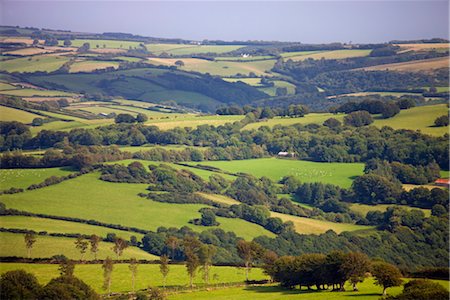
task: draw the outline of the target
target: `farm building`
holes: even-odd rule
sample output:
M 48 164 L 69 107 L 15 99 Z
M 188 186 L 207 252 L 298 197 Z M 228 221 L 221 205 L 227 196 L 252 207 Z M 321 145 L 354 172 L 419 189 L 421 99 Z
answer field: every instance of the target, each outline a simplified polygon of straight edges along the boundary
M 443 186 L 449 188 L 450 186 L 450 179 L 448 178 L 440 178 L 435 181 L 435 184 L 439 186 Z
M 277 155 L 280 157 L 295 157 L 295 153 L 293 152 L 279 152 Z

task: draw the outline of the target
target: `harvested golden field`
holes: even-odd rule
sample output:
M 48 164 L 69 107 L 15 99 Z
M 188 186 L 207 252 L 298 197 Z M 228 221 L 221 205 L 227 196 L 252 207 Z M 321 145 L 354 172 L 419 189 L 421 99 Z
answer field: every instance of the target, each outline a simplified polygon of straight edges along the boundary
M 441 50 L 449 49 L 450 44 L 446 43 L 422 43 L 418 44 L 394 44 L 402 49 L 407 50 L 419 51 L 430 50 L 436 50 L 443 49 Z
M 29 38 L 15 37 L 8 37 L 0 40 L 5 43 L 23 43 L 28 45 L 32 45 L 33 43 L 33 39 Z M 39 43 L 42 44 L 44 43 L 44 40 L 39 40 Z
M 93 48 L 95 49 L 90 49 L 91 52 L 102 54 L 112 54 L 125 53 L 126 51 L 125 49 L 121 49 L 105 48 L 97 48 L 99 49 Z
M 364 70 L 369 71 L 373 71 L 386 70 L 402 72 L 418 72 L 423 71 L 427 72 L 442 68 L 449 68 L 449 57 L 444 57 L 442 58 L 437 58 L 422 60 L 413 61 L 401 63 L 396 63 L 390 64 L 380 65 L 364 68 Z
M 82 62 L 77 62 L 70 66 L 70 73 L 85 72 L 91 72 L 95 70 L 101 69 L 105 69 L 109 67 L 113 67 L 117 69 L 119 65 L 120 64 L 116 62 L 98 61 L 80 61 Z
M 4 53 L 4 54 L 13 55 L 26 56 L 31 55 L 35 55 L 39 54 L 50 53 L 54 51 L 50 50 L 35 47 L 31 47 L 29 48 L 25 48 L 11 51 L 5 52 Z
M 59 100 L 64 99 L 71 103 L 79 100 L 78 98 L 70 97 L 25 97 L 21 99 L 23 99 L 30 102 L 40 102 L 55 101 Z

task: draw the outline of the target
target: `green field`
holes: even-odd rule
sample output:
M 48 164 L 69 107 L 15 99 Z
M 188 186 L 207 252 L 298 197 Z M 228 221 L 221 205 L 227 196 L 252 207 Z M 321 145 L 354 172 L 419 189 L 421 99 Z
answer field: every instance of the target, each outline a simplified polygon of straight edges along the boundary
M 12 229 L 26 229 L 38 232 L 45 231 L 49 233 L 59 233 L 78 234 L 90 235 L 95 234 L 104 238 L 106 237 L 108 233 L 115 233 L 117 237 L 121 237 L 129 241 L 131 236 L 135 236 L 140 240 L 143 235 L 139 233 L 113 229 L 105 227 L 85 224 L 81 223 L 43 218 L 20 216 L 0 216 L 0 227 Z
M 92 173 L 48 187 L 17 194 L 0 196 L 0 200 L 9 208 L 60 216 L 76 217 L 84 219 L 93 219 L 98 221 L 150 230 L 156 230 L 159 226 L 174 227 L 188 226 L 197 231 L 202 231 L 212 227 L 196 226 L 188 223 L 189 220 L 200 217 L 199 209 L 206 206 L 195 204 L 173 204 L 154 202 L 136 195 L 146 190 L 147 184 L 110 183 L 98 179 L 99 174 Z M 226 231 L 233 231 L 239 236 L 249 239 L 261 235 L 273 236 L 273 234 L 258 225 L 239 219 L 230 219 L 218 218 L 219 227 Z
M 113 40 L 88 39 L 76 39 L 71 41 L 72 43 L 71 47 L 80 47 L 85 43 L 89 43 L 91 49 L 97 49 L 96 45 L 100 45 L 98 49 L 102 49 L 105 44 L 105 48 L 110 48 L 123 49 L 128 50 L 130 46 L 134 48 L 134 47 L 138 47 L 140 43 L 138 42 L 129 41 Z M 59 41 L 59 44 L 62 45 L 64 41 Z
M 444 127 L 433 127 L 435 118 L 444 115 L 448 115 L 448 108 L 446 104 L 438 104 L 440 105 L 435 105 L 415 107 L 407 110 L 403 110 L 397 115 L 388 119 L 376 119 L 373 124 L 378 127 L 388 126 L 397 129 L 401 129 L 420 130 L 422 133 L 437 136 L 441 136 L 448 132 L 448 126 Z
M 5 61 L 0 64 L 0 71 L 5 71 L 10 73 L 17 72 L 34 72 L 38 71 L 51 72 L 57 70 L 66 62 L 70 60 L 66 57 L 60 56 L 49 56 L 41 55 L 43 56 L 38 56 L 19 58 Z
M 31 123 L 34 118 L 41 117 L 42 119 L 42 116 L 21 110 L 3 106 L 0 106 L 0 121 L 16 121 L 24 123 Z
M 163 146 L 159 145 L 150 145 L 146 146 L 126 146 L 120 147 L 120 150 L 129 152 L 134 153 L 141 151 L 146 151 L 157 148 L 161 148 L 167 150 L 174 150 L 181 151 L 190 148 L 196 149 L 202 151 L 204 151 L 208 149 L 208 147 L 193 146 L 179 145 L 167 145 Z
M 356 57 L 362 57 L 367 56 L 369 55 L 371 51 L 370 49 L 366 50 L 357 50 L 350 49 L 346 50 L 342 50 L 324 51 L 319 51 L 315 53 L 305 54 L 301 53 L 300 55 L 294 56 L 290 56 L 285 59 L 290 59 L 296 61 L 302 61 L 310 58 L 312 59 L 319 60 L 323 58 L 326 59 L 342 59 Z
M 151 52 L 158 55 L 164 52 L 168 54 L 175 55 L 187 55 L 194 54 L 215 53 L 219 54 L 228 52 L 236 50 L 245 46 L 240 45 L 205 45 L 183 44 L 146 44 L 147 49 Z
M 359 213 L 363 216 L 365 217 L 369 211 L 377 211 L 384 212 L 390 207 L 400 207 L 408 210 L 417 209 L 415 210 L 420 210 L 424 213 L 426 217 L 430 217 L 431 215 L 431 210 L 429 209 L 422 209 L 408 206 L 404 205 L 401 206 L 392 204 L 380 204 L 372 206 L 373 205 L 368 205 L 356 203 L 354 203 L 350 205 L 350 209 L 355 212 Z
M 45 284 L 53 278 L 59 276 L 58 265 L 52 264 L 34 264 L 12 263 L 0 263 L 0 273 L 18 269 L 23 269 L 35 275 L 41 284 Z M 75 268 L 75 275 L 91 286 L 99 293 L 106 293 L 102 288 L 103 279 L 103 271 L 100 264 L 87 264 L 85 265 L 77 265 Z M 241 268 L 223 266 L 213 266 L 210 270 L 210 284 L 229 283 L 236 283 L 245 281 L 245 270 Z M 158 264 L 140 264 L 138 268 L 136 280 L 136 289 L 144 289 L 150 286 L 163 286 L 163 279 L 160 273 Z M 112 276 L 112 284 L 111 288 L 113 292 L 123 292 L 131 290 L 131 274 L 127 264 L 115 264 Z M 184 265 L 170 265 L 170 269 L 165 286 L 170 287 L 177 286 L 182 287 L 189 285 L 189 278 Z M 249 274 L 250 280 L 259 280 L 268 278 L 263 274 L 261 269 L 253 268 Z M 199 270 L 193 282 L 197 285 L 203 285 L 202 274 Z M 216 273 L 216 279 L 212 279 Z
M 74 171 L 67 167 L 60 168 L 51 168 L 29 169 L 0 169 L 0 190 L 8 189 L 13 187 L 18 188 L 26 188 L 33 184 L 37 184 L 43 182 L 47 178 L 54 176 L 65 176 L 70 174 L 74 172 Z
M 62 254 L 71 259 L 80 259 L 80 252 L 76 249 L 74 244 L 76 240 L 75 238 L 56 237 L 48 236 L 40 236 L 38 235 L 32 249 L 31 258 L 49 258 L 55 255 L 60 255 Z M 1 232 L 0 235 L 0 256 L 4 257 L 9 256 L 27 257 L 27 250 L 24 241 L 24 235 L 20 234 Z M 130 247 L 125 249 L 121 258 L 125 259 L 130 258 L 153 260 L 159 258 L 136 247 Z M 100 259 L 103 259 L 109 256 L 115 260 L 116 256 L 112 250 L 113 243 L 103 242 L 99 242 L 99 251 L 96 256 Z M 94 260 L 94 254 L 89 251 L 87 251 L 84 256 L 83 260 Z
M 108 61 L 92 61 L 87 60 L 89 61 L 85 61 L 77 62 L 75 63 L 70 66 L 70 73 L 85 72 L 91 72 L 95 70 L 101 69 L 105 69 L 109 67 L 112 67 L 116 69 L 118 68 L 119 64 L 118 62 Z
M 329 230 L 332 230 L 338 234 L 344 231 L 369 230 L 376 228 L 373 226 L 368 226 L 358 225 L 347 223 L 339 223 L 331 222 L 323 220 L 318 220 L 310 218 L 301 217 L 284 214 L 281 213 L 271 212 L 271 217 L 277 217 L 281 219 L 285 222 L 290 221 L 294 223 L 295 231 L 300 234 L 320 234 L 324 233 Z
M 364 163 L 322 163 L 287 159 L 263 158 L 261 159 L 240 160 L 232 161 L 205 161 L 200 164 L 207 165 L 219 168 L 231 172 L 241 172 L 251 174 L 257 177 L 265 176 L 270 178 L 275 181 L 279 181 L 284 176 L 292 175 L 305 182 L 320 182 L 334 184 L 346 188 L 350 186 L 354 177 L 358 176 L 363 174 Z
M 52 90 L 43 90 L 33 89 L 23 88 L 25 89 L 20 89 L 8 90 L 0 91 L 0 95 L 1 94 L 26 97 L 37 96 L 47 96 L 51 97 L 58 96 L 73 96 L 77 94 L 60 91 Z
M 247 124 L 242 130 L 247 130 L 256 129 L 262 126 L 267 126 L 271 128 L 276 125 L 288 126 L 295 124 L 323 124 L 324 121 L 330 118 L 334 118 L 339 120 L 342 122 L 345 115 L 343 114 L 321 113 L 309 113 L 303 117 L 297 118 L 285 118 L 277 117 L 259 122 Z
M 194 128 L 201 125 L 211 125 L 216 126 L 223 125 L 227 123 L 232 123 L 236 121 L 240 121 L 244 116 L 240 115 L 229 115 L 225 116 L 213 115 L 209 116 L 183 115 L 175 119 L 175 118 L 160 119 L 154 120 L 149 120 L 145 125 L 154 125 L 159 127 L 160 129 L 165 130 L 172 129 L 178 127 L 190 127 Z
M 280 300 L 288 299 L 309 300 L 313 299 L 318 300 L 342 300 L 346 299 L 373 300 L 377 300 L 381 299 L 382 293 L 382 287 L 375 285 L 373 278 L 367 278 L 364 282 L 358 284 L 359 292 L 353 292 L 350 283 L 345 284 L 346 292 L 333 292 L 330 290 L 322 291 L 301 289 L 303 290 L 295 289 L 291 290 L 282 288 L 277 286 L 250 286 L 220 289 L 211 291 L 187 292 L 168 296 L 169 300 L 193 299 L 200 300 L 207 300 L 211 299 L 218 300 L 229 300 L 227 299 L 245 300 L 249 299 L 256 300 Z M 387 289 L 387 293 L 391 295 L 396 295 L 402 292 L 402 287 L 393 287 Z M 441 280 L 432 280 L 439 283 L 448 289 L 450 282 Z M 412 279 L 404 279 L 406 282 Z
M 287 89 L 287 93 L 288 95 L 292 95 L 295 94 L 296 87 L 295 86 L 295 85 L 290 83 L 286 81 L 279 80 L 275 80 L 274 82 L 273 80 L 274 86 L 272 87 L 265 87 L 257 88 L 261 91 L 271 96 L 276 96 L 276 92 L 277 88 L 285 88 Z

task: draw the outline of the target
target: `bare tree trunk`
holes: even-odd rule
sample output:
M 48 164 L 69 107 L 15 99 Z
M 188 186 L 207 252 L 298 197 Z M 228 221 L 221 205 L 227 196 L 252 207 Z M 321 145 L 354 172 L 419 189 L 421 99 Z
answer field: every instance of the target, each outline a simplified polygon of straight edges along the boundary
M 133 272 L 132 274 L 132 291 L 134 294 L 135 290 L 135 276 Z
M 27 254 L 28 258 L 31 258 L 31 248 L 27 248 Z
M 248 281 L 249 269 L 249 262 L 247 261 L 245 262 L 246 274 L 246 281 Z
M 386 296 L 387 292 L 387 288 L 384 287 L 383 290 L 383 296 Z
M 193 286 L 193 277 L 194 276 L 190 275 L 190 287 L 192 290 Z

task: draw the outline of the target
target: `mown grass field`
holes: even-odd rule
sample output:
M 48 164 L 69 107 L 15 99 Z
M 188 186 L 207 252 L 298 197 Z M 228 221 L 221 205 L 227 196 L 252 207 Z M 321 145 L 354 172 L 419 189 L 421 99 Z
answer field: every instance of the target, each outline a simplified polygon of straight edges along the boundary
M 368 226 L 358 225 L 347 223 L 339 223 L 331 222 L 323 220 L 319 220 L 308 218 L 289 215 L 275 212 L 271 212 L 271 217 L 276 217 L 280 218 L 284 222 L 291 221 L 294 223 L 295 231 L 300 234 L 320 234 L 324 233 L 329 230 L 332 230 L 338 234 L 344 231 L 348 231 L 367 230 L 374 229 L 374 226 Z
M 113 40 L 90 39 L 76 39 L 71 41 L 72 43 L 71 47 L 80 47 L 85 43 L 89 43 L 91 49 L 96 49 L 97 47 L 95 46 L 99 45 L 99 49 L 104 48 L 105 44 L 105 48 L 128 49 L 129 49 L 130 46 L 134 48 L 134 47 L 138 47 L 140 43 L 138 42 L 129 41 Z M 59 41 L 59 45 L 63 45 L 63 41 Z
M 376 119 L 373 125 L 381 128 L 383 126 L 389 126 L 395 129 L 401 129 L 420 130 L 422 133 L 437 136 L 441 136 L 448 132 L 448 126 L 444 127 L 434 127 L 434 122 L 437 117 L 448 114 L 448 107 L 444 104 L 438 104 L 440 105 L 435 105 L 415 107 L 407 110 L 403 110 L 397 115 L 388 119 Z
M 10 107 L 0 106 L 0 120 L 3 121 L 16 121 L 24 123 L 31 123 L 33 119 L 38 117 L 42 117 L 42 116 L 17 109 L 11 108 Z
M 70 73 L 84 72 L 91 72 L 95 70 L 104 69 L 111 67 L 117 69 L 120 63 L 111 61 L 110 62 L 106 61 L 80 61 L 82 62 L 77 62 L 71 65 L 70 68 Z
M 61 56 L 54 56 L 42 55 L 38 56 L 19 58 L 5 61 L 0 64 L 0 71 L 13 72 L 37 72 L 35 71 L 51 72 L 56 70 L 60 68 L 63 64 L 69 60 L 68 58 Z
M 345 284 L 346 292 L 331 292 L 331 290 L 319 291 L 313 289 L 309 291 L 305 288 L 301 290 L 297 289 L 289 290 L 274 285 L 260 286 L 250 286 L 220 289 L 211 291 L 191 292 L 187 292 L 173 295 L 169 295 L 168 300 L 192 299 L 205 300 L 213 299 L 218 300 L 226 300 L 230 299 L 243 300 L 249 299 L 256 300 L 279 300 L 290 299 L 309 300 L 313 299 L 318 300 L 338 300 L 345 299 L 374 300 L 379 300 L 382 295 L 382 288 L 374 284 L 373 278 L 367 278 L 364 282 L 358 284 L 359 292 L 353 292 L 350 283 Z M 392 287 L 387 289 L 388 295 L 397 295 L 402 292 L 402 287 Z M 441 280 L 432 280 L 439 283 L 448 289 L 450 282 Z M 404 278 L 404 282 L 412 280 Z
M 374 66 L 363 69 L 369 71 L 382 70 L 386 70 L 402 72 L 409 72 L 430 71 L 442 68 L 449 68 L 449 57 L 444 57 L 442 58 L 436 58 L 421 60 L 412 61 L 400 63 L 387 64 Z
M 255 73 L 257 76 L 268 75 L 270 70 L 275 65 L 275 60 L 250 61 L 246 62 L 222 61 L 212 61 L 193 58 L 182 58 L 178 59 L 172 58 L 149 58 L 148 62 L 155 65 L 165 65 L 170 66 L 174 65 L 177 60 L 180 60 L 184 62 L 184 66 L 180 67 L 181 70 L 192 71 L 196 71 L 202 73 L 210 73 L 211 75 L 228 76 L 236 75 L 238 73 L 247 75 L 251 72 Z
M 75 171 L 67 167 L 62 167 L 60 168 L 51 168 L 29 169 L 0 169 L 0 184 L 1 190 L 12 188 L 26 188 L 33 184 L 37 184 L 43 182 L 47 178 L 54 176 L 65 176 L 70 174 Z
M 364 163 L 323 163 L 313 162 L 291 159 L 263 158 L 261 159 L 240 160 L 232 161 L 205 161 L 200 164 L 207 165 L 219 168 L 233 173 L 241 172 L 251 174 L 257 177 L 265 176 L 270 178 L 275 181 L 279 181 L 282 177 L 290 175 L 294 176 L 305 182 L 320 182 L 333 184 L 348 188 L 355 177 L 363 174 Z
M 203 54 L 206 53 L 218 53 L 216 54 L 224 53 L 236 50 L 245 46 L 240 45 L 205 45 L 183 44 L 146 44 L 147 49 L 154 54 L 158 55 L 164 52 L 168 54 L 175 55 Z
M 20 216 L 0 216 L 0 226 L 4 228 L 13 229 L 26 229 L 38 232 L 45 231 L 49 233 L 59 233 L 78 234 L 90 235 L 94 234 L 106 238 L 108 233 L 115 233 L 117 237 L 121 237 L 129 241 L 131 236 L 135 236 L 140 240 L 144 234 L 108 228 L 106 227 L 90 225 L 81 223 L 43 218 Z
M 35 275 L 41 284 L 45 284 L 53 278 L 59 276 L 58 265 L 46 264 L 0 263 L 0 273 L 18 269 L 23 269 Z M 163 287 L 163 279 L 159 269 L 159 264 L 140 264 L 138 268 L 136 279 L 136 289 L 144 289 L 153 286 Z M 77 265 L 75 268 L 75 276 L 81 279 L 91 286 L 99 293 L 106 293 L 102 288 L 103 280 L 103 270 L 100 264 L 88 264 L 84 265 Z M 231 283 L 238 283 L 245 281 L 245 270 L 241 268 L 222 266 L 213 266 L 210 270 L 210 284 Z M 131 291 L 131 274 L 127 264 L 115 264 L 112 274 L 112 283 L 111 288 L 113 292 L 122 292 Z M 166 282 L 166 287 L 172 287 L 177 286 L 181 287 L 188 286 L 189 282 L 189 278 L 184 265 L 169 265 L 170 270 Z M 253 268 L 249 274 L 250 280 L 261 280 L 267 278 L 259 268 Z M 194 280 L 194 284 L 199 285 L 203 285 L 202 272 L 198 271 Z
M 355 49 L 348 49 L 346 50 L 323 51 L 319 51 L 312 53 L 306 54 L 302 53 L 296 56 L 289 56 L 285 59 L 290 59 L 296 61 L 302 61 L 310 58 L 312 59 L 319 60 L 323 58 L 326 59 L 342 59 L 356 57 L 361 57 L 368 56 L 372 50 L 368 49 L 361 50 Z
M 245 116 L 239 115 L 236 116 L 232 115 L 225 116 L 213 115 L 202 116 L 190 115 L 182 115 L 176 118 L 173 118 L 149 120 L 145 125 L 154 125 L 158 127 L 162 130 L 166 130 L 171 129 L 178 127 L 189 127 L 194 128 L 201 125 L 209 125 L 216 126 L 223 125 L 227 123 L 232 123 L 240 120 Z
M 288 126 L 295 124 L 323 124 L 324 121 L 330 118 L 334 118 L 342 122 L 345 114 L 320 113 L 319 113 L 309 113 L 303 117 L 295 118 L 285 118 L 277 117 L 259 122 L 247 124 L 242 130 L 247 130 L 256 129 L 262 126 L 267 126 L 271 128 L 276 125 Z
M 390 207 L 400 207 L 408 210 L 417 209 L 415 210 L 420 210 L 424 213 L 426 217 L 430 217 L 431 215 L 431 210 L 429 209 L 422 209 L 414 207 L 412 207 L 404 205 L 382 204 L 374 205 L 368 205 L 356 203 L 352 203 L 354 204 L 350 204 L 350 209 L 355 212 L 359 213 L 363 216 L 366 216 L 369 211 L 377 211 L 384 212 Z
M 109 183 L 98 179 L 99 173 L 91 173 L 44 188 L 11 195 L 1 195 L 0 200 L 8 207 L 33 212 L 61 216 L 77 217 L 84 219 L 93 219 L 99 221 L 150 230 L 156 230 L 159 226 L 176 227 L 188 226 L 197 231 L 203 231 L 214 227 L 197 226 L 189 224 L 189 220 L 200 217 L 199 209 L 206 206 L 195 204 L 172 204 L 155 202 L 137 196 L 138 193 L 146 192 L 147 184 Z M 222 223 L 217 227 L 227 231 L 233 231 L 239 236 L 248 239 L 261 235 L 273 236 L 273 234 L 258 225 L 238 219 L 230 219 L 218 218 L 218 222 Z
M 79 250 L 75 248 L 75 238 L 44 236 L 36 235 L 36 241 L 33 246 L 31 254 L 31 258 L 49 258 L 55 255 L 64 255 L 69 258 L 79 260 L 81 257 Z M 0 237 L 1 246 L 0 247 L 0 256 L 4 257 L 8 256 L 27 257 L 27 251 L 24 240 L 24 234 L 1 232 Z M 129 247 L 123 251 L 122 259 L 131 258 L 153 260 L 159 258 L 136 247 Z M 113 243 L 105 242 L 99 242 L 99 250 L 97 254 L 97 259 L 104 259 L 108 256 L 116 260 L 116 256 L 112 250 Z M 88 250 L 84 255 L 83 260 L 93 260 L 95 255 Z

